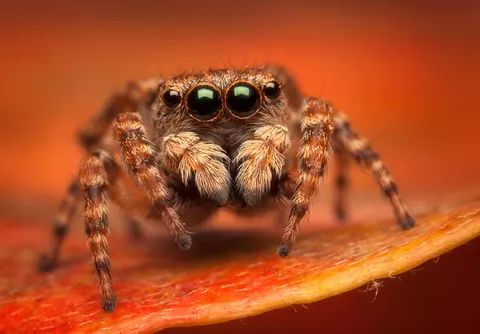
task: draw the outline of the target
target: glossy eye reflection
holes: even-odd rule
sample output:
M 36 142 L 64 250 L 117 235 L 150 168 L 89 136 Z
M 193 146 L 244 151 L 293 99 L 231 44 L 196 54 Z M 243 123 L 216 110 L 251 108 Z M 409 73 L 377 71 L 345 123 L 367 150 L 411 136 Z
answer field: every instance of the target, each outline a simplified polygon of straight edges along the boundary
M 227 105 L 237 116 L 242 117 L 246 117 L 251 115 L 257 110 L 259 103 L 260 98 L 258 93 L 256 89 L 250 83 L 238 83 L 231 87 L 227 93 Z
M 272 100 L 276 98 L 280 95 L 280 85 L 275 81 L 269 81 L 264 87 L 264 93 L 268 98 Z
M 181 93 L 173 89 L 168 89 L 168 91 L 167 89 L 163 95 L 163 97 L 165 104 L 169 107 L 174 107 L 181 103 Z
M 193 89 L 190 93 L 188 97 L 188 106 L 190 111 L 194 117 L 203 120 L 207 120 L 215 117 L 221 107 L 221 100 L 219 92 L 214 88 L 210 86 L 206 85 L 202 85 Z

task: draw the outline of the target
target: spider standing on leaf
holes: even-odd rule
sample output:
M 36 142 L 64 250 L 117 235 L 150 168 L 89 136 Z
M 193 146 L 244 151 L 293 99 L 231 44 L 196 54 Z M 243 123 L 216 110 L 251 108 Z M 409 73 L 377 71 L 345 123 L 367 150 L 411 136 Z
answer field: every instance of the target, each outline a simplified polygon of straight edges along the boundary
M 326 171 L 332 150 L 338 162 L 337 187 L 335 207 L 338 218 L 345 217 L 344 200 L 347 183 L 346 172 L 349 155 L 362 165 L 371 169 L 381 188 L 390 201 L 399 224 L 404 229 L 414 227 L 414 220 L 397 192 L 397 188 L 384 164 L 365 140 L 352 130 L 347 119 L 324 100 L 317 98 L 304 98 L 297 89 L 292 79 L 284 69 L 274 66 L 256 68 L 213 70 L 195 74 L 184 74 L 169 80 L 148 80 L 129 84 L 113 96 L 105 108 L 81 134 L 81 140 L 88 154 L 81 164 L 78 176 L 73 180 L 55 221 L 52 253 L 41 257 L 40 270 L 52 270 L 57 264 L 61 245 L 66 235 L 73 213 L 81 200 L 80 191 L 85 197 L 84 217 L 88 244 L 99 280 L 103 309 L 111 312 L 115 307 L 115 296 L 112 282 L 107 240 L 109 198 L 120 205 L 131 217 L 140 214 L 163 222 L 181 249 L 188 249 L 191 245 L 191 237 L 182 218 L 188 207 L 196 206 L 211 212 L 211 203 L 234 208 L 256 207 L 260 210 L 265 202 L 274 198 L 290 203 L 290 213 L 282 235 L 282 245 L 277 249 L 279 256 L 288 256 L 300 225 L 310 207 L 312 199 Z M 195 224 L 201 222 L 210 213 L 206 212 L 203 218 L 197 217 Z

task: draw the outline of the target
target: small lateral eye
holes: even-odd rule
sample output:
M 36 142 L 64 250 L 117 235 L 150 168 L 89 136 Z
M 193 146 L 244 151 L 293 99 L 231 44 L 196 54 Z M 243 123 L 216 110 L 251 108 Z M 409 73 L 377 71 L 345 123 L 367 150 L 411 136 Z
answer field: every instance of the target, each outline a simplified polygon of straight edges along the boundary
M 229 108 L 235 115 L 242 118 L 250 116 L 258 109 L 260 98 L 259 94 L 256 88 L 252 85 L 245 82 L 241 82 L 236 84 L 229 89 L 227 93 L 226 101 Z
M 218 113 L 221 108 L 222 103 L 221 99 L 220 94 L 217 89 L 211 86 L 207 85 L 201 85 L 196 87 L 189 93 L 188 98 L 188 104 L 189 110 L 193 117 L 202 120 L 206 120 L 213 119 Z
M 278 82 L 274 81 L 270 81 L 264 85 L 264 92 L 265 96 L 271 100 L 276 99 L 280 94 L 280 86 Z
M 182 99 L 180 92 L 176 91 L 178 90 L 171 89 L 169 89 L 164 92 L 163 97 L 165 104 L 169 107 L 175 107 L 180 104 L 180 103 Z

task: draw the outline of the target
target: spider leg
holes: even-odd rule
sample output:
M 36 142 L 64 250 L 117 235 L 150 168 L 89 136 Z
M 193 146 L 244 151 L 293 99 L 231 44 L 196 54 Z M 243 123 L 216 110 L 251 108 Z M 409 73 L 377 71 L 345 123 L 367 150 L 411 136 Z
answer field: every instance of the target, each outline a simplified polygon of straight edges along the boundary
M 99 280 L 102 299 L 102 306 L 105 311 L 112 311 L 115 307 L 115 295 L 113 290 L 111 273 L 110 268 L 110 259 L 108 253 L 108 244 L 106 236 L 108 232 L 108 208 L 109 204 L 108 195 L 108 185 L 113 182 L 118 174 L 117 166 L 106 151 L 98 151 L 90 154 L 82 163 L 79 174 L 80 184 L 85 196 L 84 216 L 86 233 L 88 237 L 88 244 Z
M 390 173 L 383 162 L 369 144 L 367 140 L 352 130 L 346 117 L 341 114 L 336 114 L 335 118 L 336 138 L 358 163 L 372 171 L 385 196 L 389 199 L 392 206 L 399 225 L 404 229 L 409 229 L 415 225 L 415 221 L 404 201 L 399 196 L 397 187 Z
M 75 177 L 71 183 L 61 203 L 54 221 L 53 232 L 53 239 L 51 252 L 48 253 L 41 256 L 38 265 L 38 269 L 41 271 L 49 271 L 55 268 L 58 263 L 61 247 L 69 229 L 72 218 L 81 200 L 80 191 L 80 187 L 78 177 Z
M 346 151 L 342 148 L 335 148 L 334 153 L 336 171 L 335 180 L 335 195 L 334 209 L 336 216 L 339 221 L 344 221 L 347 215 L 346 206 L 346 198 L 348 190 L 349 182 L 348 177 L 349 161 L 349 157 Z M 334 140 L 335 143 L 335 137 Z
M 291 207 L 287 225 L 285 226 L 282 238 L 283 244 L 279 247 L 277 251 L 280 256 L 286 256 L 290 253 L 291 246 L 295 240 L 299 225 L 303 220 L 309 208 L 311 200 L 319 186 L 321 180 L 325 174 L 330 155 L 331 147 L 331 138 L 333 131 L 333 112 L 330 106 L 325 102 L 315 98 L 310 98 L 305 101 L 302 112 L 300 148 L 298 154 L 298 176 L 295 187 L 294 193 L 291 200 Z
M 132 82 L 127 84 L 110 98 L 105 107 L 87 126 L 79 135 L 81 145 L 88 151 L 98 146 L 107 135 L 116 116 L 124 110 L 133 107 L 137 108 L 142 105 L 148 105 L 152 100 L 158 88 L 160 79 L 149 79 L 144 81 Z M 62 244 L 67 234 L 74 214 L 81 201 L 79 182 L 78 177 L 74 177 L 62 201 L 57 213 L 53 228 L 53 245 L 50 254 L 45 254 L 41 256 L 38 265 L 39 271 L 48 271 L 54 269 L 57 264 Z
M 151 217 L 160 217 L 165 224 L 181 249 L 189 249 L 191 245 L 191 238 L 173 205 L 174 194 L 168 186 L 167 182 L 157 167 L 156 161 L 157 153 L 154 145 L 147 140 L 145 131 L 140 114 L 136 111 L 128 110 L 119 114 L 114 126 L 115 137 L 120 146 L 123 158 L 132 178 L 135 182 L 147 195 L 152 205 Z

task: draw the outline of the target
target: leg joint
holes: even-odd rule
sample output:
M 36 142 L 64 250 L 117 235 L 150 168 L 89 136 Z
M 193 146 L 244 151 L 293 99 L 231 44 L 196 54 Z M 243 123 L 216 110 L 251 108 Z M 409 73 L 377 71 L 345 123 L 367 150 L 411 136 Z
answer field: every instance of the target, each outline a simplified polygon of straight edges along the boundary
M 108 257 L 109 256 L 105 256 L 99 259 L 95 259 L 94 264 L 97 270 L 102 271 L 109 270 L 110 266 L 110 261 Z
M 95 234 L 97 233 L 101 233 L 103 234 L 107 233 L 107 216 L 106 214 L 102 214 L 96 221 L 92 222 L 87 222 L 86 226 L 85 227 L 85 232 L 88 237 L 90 237 Z
M 368 147 L 352 153 L 354 157 L 357 161 L 362 162 L 371 162 L 379 159 L 379 155 L 374 151 L 370 148 Z
M 396 184 L 392 182 L 391 182 L 384 186 L 383 185 L 383 190 L 384 194 L 388 197 L 390 197 L 398 192 L 398 190 Z
M 92 201 L 95 201 L 100 198 L 105 193 L 106 189 L 106 184 L 102 184 L 104 185 L 88 187 L 85 190 L 86 198 L 87 198 Z
M 303 218 L 305 215 L 308 209 L 308 205 L 306 204 L 296 204 L 294 207 L 294 212 L 297 218 Z

